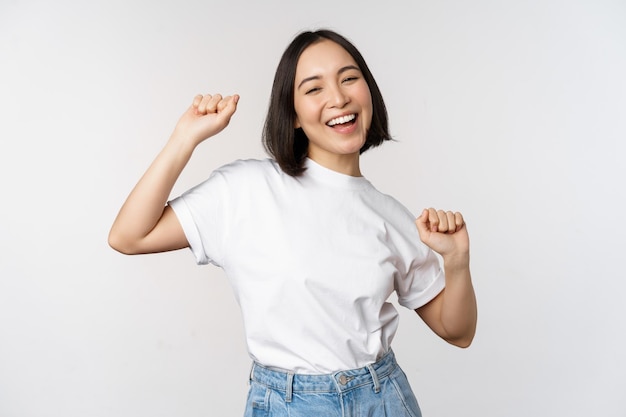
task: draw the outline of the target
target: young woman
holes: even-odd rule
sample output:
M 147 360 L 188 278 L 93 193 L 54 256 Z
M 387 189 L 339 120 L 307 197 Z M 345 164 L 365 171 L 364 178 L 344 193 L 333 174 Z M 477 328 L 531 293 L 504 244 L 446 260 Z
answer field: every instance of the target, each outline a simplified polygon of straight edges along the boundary
M 243 313 L 249 352 L 253 362 L 245 416 L 420 416 L 420 410 L 404 373 L 397 364 L 390 346 L 398 325 L 398 313 L 388 299 L 395 290 L 400 304 L 415 311 L 438 336 L 459 347 L 469 346 L 475 333 L 477 309 L 469 268 L 469 240 L 462 214 L 428 208 L 416 218 L 395 199 L 379 192 L 360 173 L 359 154 L 390 139 L 386 110 L 380 91 L 361 54 L 346 38 L 329 30 L 300 33 L 285 50 L 276 73 L 262 140 L 271 158 L 260 160 L 239 160 L 215 170 L 207 180 L 168 203 L 172 187 L 197 146 L 226 127 L 237 108 L 239 96 L 198 95 L 177 124 L 170 139 L 128 197 L 112 226 L 108 241 L 113 248 L 125 254 L 151 253 L 190 247 L 199 264 L 213 263 L 225 270 Z M 434 252 L 441 254 L 442 265 Z

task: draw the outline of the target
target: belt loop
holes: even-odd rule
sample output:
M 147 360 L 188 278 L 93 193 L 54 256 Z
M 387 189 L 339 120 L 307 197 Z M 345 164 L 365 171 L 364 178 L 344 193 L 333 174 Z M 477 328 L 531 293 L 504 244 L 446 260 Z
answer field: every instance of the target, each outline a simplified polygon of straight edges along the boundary
M 290 403 L 292 400 L 293 386 L 293 382 L 294 374 L 290 371 L 287 375 L 286 397 L 285 400 L 286 403 Z
M 253 380 L 254 378 L 254 373 L 255 365 L 256 365 L 254 361 L 250 369 L 249 378 L 249 382 Z
M 379 393 L 380 391 L 380 385 L 377 374 L 371 364 L 369 365 L 367 365 L 368 370 L 370 373 L 372 377 L 374 385 L 374 391 L 375 393 Z

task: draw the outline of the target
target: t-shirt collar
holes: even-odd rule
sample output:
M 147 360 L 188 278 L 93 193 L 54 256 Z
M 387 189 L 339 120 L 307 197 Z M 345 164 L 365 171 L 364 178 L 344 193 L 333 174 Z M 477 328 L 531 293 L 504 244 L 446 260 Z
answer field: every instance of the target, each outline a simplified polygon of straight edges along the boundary
M 321 165 L 310 158 L 306 158 L 304 166 L 307 168 L 304 175 L 320 182 L 340 188 L 357 189 L 363 188 L 370 185 L 370 183 L 364 176 L 355 177 L 332 170 Z

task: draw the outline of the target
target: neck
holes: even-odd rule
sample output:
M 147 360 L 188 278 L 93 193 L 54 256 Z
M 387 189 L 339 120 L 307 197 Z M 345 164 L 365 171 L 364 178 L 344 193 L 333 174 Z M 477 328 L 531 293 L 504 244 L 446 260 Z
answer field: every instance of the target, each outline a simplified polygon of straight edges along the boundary
M 343 174 L 355 177 L 360 177 L 362 176 L 359 163 L 359 154 L 353 155 L 313 155 L 309 154 L 308 157 L 320 165 L 324 167 L 337 172 Z

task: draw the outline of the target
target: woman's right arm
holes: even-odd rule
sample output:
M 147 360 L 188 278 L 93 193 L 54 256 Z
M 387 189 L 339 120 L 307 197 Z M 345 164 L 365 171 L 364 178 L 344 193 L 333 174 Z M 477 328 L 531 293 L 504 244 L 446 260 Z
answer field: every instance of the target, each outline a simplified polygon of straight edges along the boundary
M 239 95 L 225 97 L 217 95 L 195 96 L 193 103 L 181 117 L 167 143 L 130 193 L 120 210 L 111 228 L 108 239 L 109 245 L 120 253 L 131 254 L 162 252 L 187 247 L 188 243 L 181 226 L 173 210 L 166 204 L 176 181 L 191 157 L 194 150 L 201 142 L 223 130 L 228 124 L 237 107 Z

